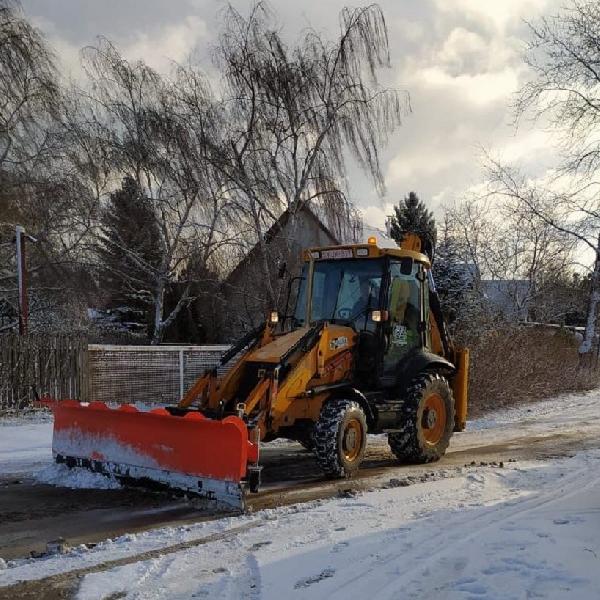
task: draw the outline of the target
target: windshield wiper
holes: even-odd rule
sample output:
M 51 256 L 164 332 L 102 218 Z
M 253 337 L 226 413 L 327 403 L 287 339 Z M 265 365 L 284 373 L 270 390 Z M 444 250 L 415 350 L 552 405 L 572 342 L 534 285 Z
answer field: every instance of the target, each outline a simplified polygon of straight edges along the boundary
M 373 285 L 372 281 L 369 285 L 369 287 L 367 305 L 365 309 L 365 318 L 364 322 L 363 331 L 367 329 L 368 315 L 370 310 L 371 304 L 371 298 L 373 289 Z

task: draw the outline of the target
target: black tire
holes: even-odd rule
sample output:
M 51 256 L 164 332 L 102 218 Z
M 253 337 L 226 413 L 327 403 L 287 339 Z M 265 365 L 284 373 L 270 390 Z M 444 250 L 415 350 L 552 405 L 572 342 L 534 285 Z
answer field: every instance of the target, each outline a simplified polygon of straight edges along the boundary
M 400 461 L 408 463 L 426 463 L 439 460 L 445 453 L 450 441 L 454 427 L 455 410 L 452 391 L 447 380 L 438 374 L 424 373 L 415 378 L 408 388 L 404 397 L 401 410 L 402 414 L 399 426 L 401 431 L 388 433 L 388 442 L 393 453 Z M 443 410 L 446 415 L 437 415 Z M 440 418 L 444 419 L 443 424 Z
M 314 428 L 314 447 L 313 451 L 320 467 L 327 476 L 335 478 L 351 477 L 358 469 L 364 457 L 367 437 L 367 425 L 365 413 L 356 401 L 345 399 L 336 399 L 325 403 L 322 408 L 319 419 Z

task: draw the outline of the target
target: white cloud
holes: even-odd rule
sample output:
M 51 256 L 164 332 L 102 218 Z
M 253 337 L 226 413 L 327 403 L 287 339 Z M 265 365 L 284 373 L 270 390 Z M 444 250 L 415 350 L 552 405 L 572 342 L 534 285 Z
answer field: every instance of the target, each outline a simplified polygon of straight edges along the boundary
M 506 31 L 509 26 L 519 22 L 522 18 L 541 11 L 550 3 L 546 0 L 451 0 L 435 0 L 435 6 L 440 13 L 451 13 L 466 16 L 482 24 L 492 27 L 500 32 Z
M 455 76 L 450 75 L 441 68 L 434 66 L 420 70 L 417 76 L 425 87 L 430 88 L 433 92 L 458 94 L 467 102 L 480 106 L 486 106 L 494 102 L 502 101 L 506 103 L 510 100 L 511 95 L 518 90 L 519 80 L 517 71 L 511 67 L 507 67 L 500 71 L 484 73 L 479 73 L 474 75 L 462 74 Z
M 443 68 L 451 74 L 468 73 L 473 74 L 483 72 L 502 70 L 506 65 L 519 60 L 516 43 L 510 38 L 499 35 L 486 36 L 461 26 L 452 29 L 435 56 L 435 64 Z
M 168 25 L 154 32 L 137 32 L 134 41 L 123 47 L 123 53 L 129 59 L 141 59 L 153 68 L 159 71 L 168 71 L 173 61 L 180 62 L 185 60 L 198 44 L 203 42 L 208 36 L 208 28 L 205 21 L 196 16 L 186 16 L 182 21 L 176 24 Z

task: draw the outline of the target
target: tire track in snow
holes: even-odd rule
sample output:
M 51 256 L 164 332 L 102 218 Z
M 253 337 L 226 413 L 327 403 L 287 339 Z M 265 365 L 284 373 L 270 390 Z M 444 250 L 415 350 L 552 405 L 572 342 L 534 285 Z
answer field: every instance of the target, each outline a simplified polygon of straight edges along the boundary
M 531 498 L 510 500 L 500 508 L 496 504 L 484 509 L 480 515 L 473 515 L 471 511 L 466 511 L 464 515 L 452 520 L 452 532 L 448 534 L 436 529 L 432 534 L 418 539 L 412 539 L 411 549 L 418 548 L 418 553 L 411 555 L 409 560 L 402 564 L 402 572 L 396 572 L 392 582 L 377 587 L 376 582 L 367 576 L 380 568 L 404 559 L 396 554 L 372 562 L 366 569 L 357 571 L 357 565 L 353 565 L 351 578 L 345 580 L 329 598 L 345 599 L 350 588 L 359 596 L 368 593 L 371 597 L 398 599 L 398 591 L 402 590 L 418 598 L 425 597 L 435 597 L 439 590 L 431 587 L 424 589 L 418 582 L 427 581 L 433 564 L 444 558 L 449 566 L 447 570 L 464 569 L 467 563 L 461 564 L 456 563 L 459 547 L 485 535 L 486 531 L 502 523 L 524 515 L 539 508 L 568 498 L 594 486 L 594 481 L 587 481 L 587 469 L 581 469 L 561 480 L 562 487 L 568 487 L 572 490 L 557 497 L 554 489 L 535 494 Z M 359 592 L 356 586 L 362 582 L 367 584 L 366 590 Z M 440 574 L 436 579 L 443 579 L 444 574 Z M 432 519 L 435 529 L 435 515 Z

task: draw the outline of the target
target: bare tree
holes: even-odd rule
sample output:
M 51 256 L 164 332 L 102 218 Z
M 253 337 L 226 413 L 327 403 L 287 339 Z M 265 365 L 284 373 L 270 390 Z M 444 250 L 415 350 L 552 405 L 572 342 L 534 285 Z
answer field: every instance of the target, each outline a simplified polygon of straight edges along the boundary
M 529 233 L 536 232 L 537 247 L 532 256 L 530 271 L 534 276 L 545 271 L 552 265 L 562 265 L 564 270 L 568 265 L 575 266 L 571 259 L 572 254 L 577 247 L 584 248 L 591 252 L 594 259 L 591 275 L 585 335 L 579 350 L 582 355 L 590 352 L 596 331 L 597 307 L 600 300 L 600 261 L 599 257 L 600 239 L 600 204 L 591 191 L 590 185 L 586 184 L 568 191 L 562 191 L 562 187 L 556 179 L 547 186 L 526 177 L 516 168 L 512 168 L 492 159 L 488 159 L 488 176 L 491 196 L 504 199 L 511 211 L 519 218 L 519 222 L 529 225 Z M 587 268 L 587 264 L 577 266 Z
M 0 0 L 0 170 L 8 165 L 15 166 L 33 159 L 43 152 L 48 152 L 51 148 L 52 137 L 47 124 L 58 117 L 60 103 L 60 89 L 57 82 L 53 57 L 41 34 L 21 14 L 18 2 L 11 0 Z
M 569 274 L 573 265 L 572 256 L 577 241 L 568 233 L 558 230 L 550 221 L 557 222 L 559 217 L 553 204 L 547 203 L 544 207 L 544 219 L 541 215 L 541 204 L 539 213 L 534 212 L 523 199 L 524 183 L 510 177 L 515 174 L 498 163 L 489 163 L 488 179 L 489 187 L 487 193 L 466 198 L 447 211 L 446 227 L 450 229 L 455 255 L 463 260 L 473 275 L 473 288 L 483 300 L 484 289 L 478 278 L 502 281 L 506 298 L 514 308 L 515 314 L 522 314 L 535 307 L 543 290 L 543 283 L 553 273 Z M 558 319 L 563 313 L 558 306 L 552 314 Z
M 600 82 L 600 71 L 598 67 L 600 56 L 600 8 L 597 2 L 589 0 L 571 0 L 560 13 L 554 16 L 541 18 L 539 22 L 528 24 L 531 36 L 524 59 L 534 76 L 520 91 L 517 97 L 515 107 L 516 117 L 520 118 L 531 112 L 535 118 L 547 117 L 560 138 L 565 160 L 563 168 L 570 172 L 593 175 L 600 165 L 600 140 L 597 131 L 600 120 L 600 97 L 598 93 Z
M 395 90 L 381 89 L 377 79 L 378 68 L 389 66 L 387 30 L 381 9 L 375 5 L 353 10 L 345 9 L 340 14 L 340 37 L 333 42 L 323 39 L 315 30 L 309 30 L 297 46 L 287 47 L 274 25 L 267 4 L 257 3 L 247 19 L 230 6 L 227 11 L 225 28 L 215 52 L 218 65 L 224 74 L 223 95 L 216 104 L 217 116 L 221 126 L 210 131 L 215 137 L 207 140 L 211 159 L 220 172 L 238 211 L 252 226 L 261 251 L 267 301 L 274 303 L 277 293 L 271 282 L 271 267 L 264 238 L 265 229 L 274 223 L 283 210 L 288 210 L 293 218 L 307 202 L 323 210 L 323 214 L 346 214 L 346 223 L 354 217 L 345 194 L 345 175 L 348 154 L 352 155 L 371 176 L 377 189 L 383 191 L 383 180 L 379 160 L 379 149 L 393 130 L 400 124 L 403 111 L 409 109 L 408 96 Z
M 78 98 L 73 110 L 75 117 L 71 130 L 78 149 L 77 154 L 82 175 L 88 178 L 101 203 L 105 204 L 117 178 L 132 177 L 150 204 L 156 227 L 160 234 L 157 238 L 159 260 L 148 261 L 144 255 L 114 236 L 109 241 L 100 227 L 94 234 L 124 256 L 123 267 L 119 275 L 130 292 L 147 297 L 154 310 L 152 342 L 157 344 L 185 306 L 195 299 L 199 287 L 193 285 L 209 270 L 216 250 L 230 239 L 224 225 L 229 199 L 216 171 L 206 157 L 204 123 L 212 108 L 210 102 L 195 105 L 196 114 L 183 102 L 178 87 L 182 82 L 182 72 L 178 70 L 172 83 L 140 61 L 132 63 L 124 59 L 114 45 L 101 37 L 97 46 L 84 49 L 83 58 L 90 85 L 78 92 Z M 179 291 L 175 302 L 166 302 L 166 295 L 176 287 Z M 133 271 L 125 266 L 134 262 L 137 266 L 136 273 L 145 272 L 145 277 L 133 277 Z M 146 288 L 149 277 L 154 282 L 150 293 Z
M 16 292 L 13 237 L 16 224 L 24 225 L 39 241 L 29 250 L 30 304 L 34 325 L 59 324 L 53 315 L 64 298 L 66 288 L 75 289 L 76 254 L 81 246 L 82 237 L 74 225 L 85 213 L 85 195 L 79 182 L 64 160 L 64 138 L 62 128 L 63 95 L 53 56 L 43 37 L 27 20 L 16 1 L 0 0 L 0 265 L 0 295 L 5 306 L 13 306 Z M 6 327 L 14 326 L 10 319 Z
M 588 307 L 585 337 L 580 349 L 581 354 L 589 353 L 596 332 L 597 308 L 600 296 L 600 204 L 595 176 L 600 166 L 600 99 L 598 92 L 600 81 L 600 8 L 597 2 L 586 0 L 572 0 L 559 14 L 541 19 L 530 26 L 531 37 L 524 60 L 535 76 L 520 90 L 514 110 L 518 119 L 532 113 L 535 119 L 546 118 L 557 132 L 563 157 L 560 173 L 564 181 L 555 181 L 549 186 L 533 185 L 515 171 L 497 163 L 492 165 L 493 177 L 499 185 L 501 193 L 509 193 L 532 214 L 560 232 L 571 236 L 593 252 L 594 259 Z

